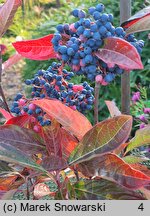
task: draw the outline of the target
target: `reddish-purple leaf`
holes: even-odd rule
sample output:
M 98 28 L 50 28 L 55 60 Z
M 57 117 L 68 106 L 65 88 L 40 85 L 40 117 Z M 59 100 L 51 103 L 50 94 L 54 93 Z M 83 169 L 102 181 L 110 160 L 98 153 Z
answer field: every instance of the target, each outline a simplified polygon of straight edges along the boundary
M 124 28 L 127 28 L 133 25 L 141 19 L 145 17 L 150 15 L 150 6 L 147 7 L 141 10 L 134 15 L 130 17 L 127 21 L 124 22 L 120 25 Z
M 4 116 L 6 120 L 11 120 L 9 119 L 13 118 L 13 115 L 0 107 L 0 113 Z
M 17 63 L 22 59 L 22 56 L 19 54 L 17 53 L 12 56 L 6 61 L 5 61 L 2 65 L 3 70 L 5 70 Z
M 18 176 L 16 174 L 15 176 L 11 176 L 7 177 L 9 176 L 4 177 L 0 177 L 0 191 L 6 191 L 10 190 L 10 188 L 12 185 L 16 180 Z
M 88 119 L 83 115 L 77 111 L 75 111 L 61 103 L 61 102 L 57 100 L 42 99 L 40 100 L 36 100 L 31 102 L 42 108 L 47 114 L 48 115 L 55 119 L 67 130 L 71 133 L 75 135 L 80 141 L 82 138 L 88 130 L 89 131 L 92 127 L 92 126 Z
M 13 18 L 19 6 L 21 6 L 22 2 L 22 0 L 6 0 L 6 2 L 4 3 L 0 9 L 0 37 L 2 36 L 9 27 L 11 24 L 13 20 Z
M 53 154 L 56 156 L 62 157 L 67 160 L 71 152 L 74 150 L 78 143 L 77 139 L 67 131 L 59 126 L 61 125 L 55 121 L 52 121 L 52 123 L 50 127 L 44 127 L 42 130 L 41 135 L 43 139 L 45 142 L 46 147 L 50 155 Z
M 126 31 L 127 34 L 132 34 L 138 32 L 146 31 L 150 30 L 150 14 L 148 15 L 146 15 L 146 16 L 139 19 L 137 19 L 139 20 L 131 25 L 130 26 Z
M 65 159 L 63 159 L 57 156 L 52 155 L 50 156 L 45 157 L 42 161 L 42 164 L 41 164 L 44 169 L 50 172 L 55 171 L 62 171 L 60 170 L 65 169 L 69 166 L 68 165 Z
M 25 128 L 21 128 L 15 125 L 5 125 L 0 127 L 0 142 L 2 142 L 6 144 L 6 145 L 10 145 L 24 152 L 28 155 L 31 155 L 39 153 L 45 154 L 46 152 L 45 146 L 43 145 L 43 141 L 37 133 L 35 133 L 31 130 Z
M 108 154 L 97 156 L 96 157 L 92 159 L 79 164 L 79 170 L 86 176 L 98 176 L 111 181 L 116 182 L 121 185 L 125 187 L 130 189 L 134 189 L 134 190 L 144 186 L 150 183 L 150 176 L 145 175 L 144 173 L 133 168 L 128 164 L 116 155 L 111 153 L 108 153 Z
M 99 123 L 92 128 L 92 129 L 88 131 L 75 149 L 71 154 L 68 160 L 70 164 L 77 164 L 90 159 L 96 155 L 98 155 L 103 154 L 107 152 L 111 152 L 119 146 L 126 141 L 130 133 L 132 126 L 132 117 L 127 115 L 121 115 L 116 117 L 108 119 Z
M 51 41 L 53 37 L 53 34 L 51 34 L 44 37 L 37 39 L 23 41 L 15 42 L 14 41 L 13 45 L 19 54 L 26 58 L 34 60 L 47 60 L 52 58 L 56 58 L 56 54 L 53 48 L 53 45 Z
M 135 47 L 128 42 L 120 38 L 114 37 L 109 37 L 104 40 L 105 42 L 104 47 L 100 49 L 96 52 L 95 53 L 96 56 L 101 59 L 108 64 L 113 65 L 117 64 L 120 68 L 127 70 L 139 69 L 143 69 L 143 64 L 142 64 L 140 56 L 137 51 Z
M 113 101 L 105 101 L 106 104 L 110 113 L 111 117 L 113 117 L 121 115 L 121 113 L 117 106 L 116 107 L 116 103 Z
M 32 121 L 32 119 L 33 119 L 35 118 L 29 115 L 23 115 L 21 116 L 13 117 L 8 120 L 5 124 L 10 125 L 10 124 L 21 126 L 19 127 L 31 128 L 30 125 Z

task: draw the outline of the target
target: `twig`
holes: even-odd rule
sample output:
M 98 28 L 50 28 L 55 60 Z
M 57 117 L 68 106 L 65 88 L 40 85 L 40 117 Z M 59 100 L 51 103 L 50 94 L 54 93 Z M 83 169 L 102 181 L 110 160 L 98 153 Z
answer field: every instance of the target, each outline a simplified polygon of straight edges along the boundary
M 76 178 L 78 182 L 80 180 L 78 172 L 78 171 L 74 166 L 74 173 L 76 177 Z
M 94 124 L 97 124 L 98 122 L 98 111 L 99 101 L 99 97 L 100 83 L 96 82 L 95 83 L 95 94 L 94 109 Z

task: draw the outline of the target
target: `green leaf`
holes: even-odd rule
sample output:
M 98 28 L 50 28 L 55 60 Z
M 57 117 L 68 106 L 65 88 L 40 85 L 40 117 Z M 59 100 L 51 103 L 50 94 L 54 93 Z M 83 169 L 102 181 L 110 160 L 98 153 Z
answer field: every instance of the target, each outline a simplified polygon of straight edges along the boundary
M 124 161 L 129 164 L 141 163 L 142 162 L 150 160 L 148 159 L 150 158 L 142 157 L 138 157 L 133 155 L 129 155 L 125 157 L 123 157 L 123 159 Z
M 137 131 L 134 138 L 130 141 L 127 147 L 125 154 L 135 148 L 145 145 L 149 145 L 150 143 L 150 125 L 146 126 L 145 128 L 138 130 Z
M 70 156 L 68 161 L 70 165 L 80 163 L 84 161 L 89 160 L 99 154 L 103 154 L 107 152 L 111 152 L 119 146 L 126 141 L 130 133 L 132 125 L 132 117 L 127 115 L 122 115 L 115 117 L 104 121 L 99 123 L 93 127 L 90 131 L 88 131 L 75 149 Z
M 75 192 L 78 199 L 91 200 L 144 200 L 144 198 L 140 193 L 129 190 L 117 184 L 104 179 L 101 179 L 97 180 L 82 180 L 78 182 L 73 185 L 74 187 Z

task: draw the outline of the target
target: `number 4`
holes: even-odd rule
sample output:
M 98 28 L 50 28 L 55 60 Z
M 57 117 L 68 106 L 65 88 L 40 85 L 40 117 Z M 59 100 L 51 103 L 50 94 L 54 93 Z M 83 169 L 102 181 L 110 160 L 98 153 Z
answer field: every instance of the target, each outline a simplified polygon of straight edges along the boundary
M 143 211 L 144 209 L 143 203 L 141 203 L 138 208 L 139 210 Z

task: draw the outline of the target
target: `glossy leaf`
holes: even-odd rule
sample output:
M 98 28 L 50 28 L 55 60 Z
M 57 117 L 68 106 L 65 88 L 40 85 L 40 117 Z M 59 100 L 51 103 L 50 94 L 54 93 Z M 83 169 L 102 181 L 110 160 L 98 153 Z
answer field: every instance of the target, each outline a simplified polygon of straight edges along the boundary
M 132 191 L 125 188 L 113 182 L 104 179 L 100 179 L 98 180 L 81 180 L 73 185 L 76 195 L 78 199 L 87 200 L 144 200 L 144 197 L 137 192 Z
M 31 102 L 33 103 L 40 107 L 49 115 L 53 118 L 54 118 L 67 130 L 71 133 L 75 135 L 79 140 L 81 140 L 85 133 L 92 128 L 92 126 L 88 119 L 83 115 L 77 111 L 75 111 L 61 103 L 61 102 L 57 100 L 42 99 L 40 100 L 36 100 Z
M 133 25 L 135 24 L 141 19 L 145 17 L 150 15 L 150 6 L 147 7 L 139 11 L 134 15 L 129 18 L 129 19 L 121 24 L 122 27 L 126 29 L 127 28 L 128 28 Z
M 61 128 L 60 131 L 61 129 L 61 134 L 62 140 L 61 138 L 62 153 L 63 158 L 68 159 L 68 158 L 78 144 L 78 142 L 76 138 L 67 131 L 65 129 Z
M 45 142 L 46 147 L 50 155 L 53 154 L 56 156 L 62 157 L 67 160 L 71 152 L 74 150 L 78 143 L 77 139 L 67 131 L 65 129 L 61 128 L 59 123 L 53 120 L 51 124 L 51 126 L 45 127 L 42 128 L 41 136 Z
M 5 70 L 17 63 L 22 59 L 22 56 L 19 54 L 17 53 L 12 56 L 6 61 L 5 61 L 2 65 L 3 70 Z
M 70 156 L 69 160 L 69 164 L 75 164 L 80 163 L 83 161 L 88 160 L 93 157 L 94 157 L 99 154 L 103 154 L 107 152 L 111 152 L 119 146 L 126 141 L 130 133 L 132 126 L 132 117 L 130 116 L 125 115 L 121 115 L 101 122 L 94 126 L 91 130 L 87 132 L 79 144 L 75 149 Z
M 56 192 L 51 192 L 49 188 L 46 184 L 42 183 L 38 183 L 40 184 L 35 185 L 33 194 L 36 199 L 39 199 L 47 195 L 51 195 L 52 196 L 53 195 L 54 197 L 55 193 Z
M 127 34 L 132 34 L 137 32 L 141 32 L 150 30 L 150 14 L 140 19 L 135 23 L 130 26 L 126 31 Z
M 6 172 L 11 172 L 12 170 L 13 169 L 9 166 L 7 165 L 9 164 L 4 161 L 0 161 L 0 175 L 4 175 L 2 174 Z
M 131 164 L 141 163 L 142 162 L 150 160 L 148 159 L 150 158 L 142 157 L 138 157 L 133 155 L 129 155 L 124 157 L 123 158 L 123 159 L 126 163 Z
M 3 110 L 0 106 L 0 112 L 4 117 L 7 121 L 8 120 L 12 118 L 14 116 L 8 112 L 4 109 Z
M 44 172 L 46 172 L 46 170 L 34 162 L 28 155 L 16 148 L 11 145 L 11 140 L 9 145 L 7 142 L 7 144 L 1 141 L 0 142 L 0 160 L 2 160 L 13 163 L 18 164 L 22 166 L 32 168 L 32 169 Z
M 2 6 L 1 8 L 0 6 L 0 37 L 4 34 L 11 24 L 13 20 L 13 18 L 19 6 L 21 6 L 22 2 L 22 0 L 6 0 L 6 1 Z
M 139 69 L 143 69 L 143 67 L 140 56 L 137 51 L 135 47 L 133 46 L 128 42 L 120 38 L 114 37 L 109 37 L 104 40 L 105 43 L 103 48 L 99 49 L 95 54 L 98 58 L 104 61 L 105 63 L 113 65 L 117 64 L 120 68 L 127 70 Z
M 98 176 L 102 178 L 107 179 L 111 181 L 116 182 L 121 185 L 127 188 L 132 189 L 137 189 L 141 187 L 150 183 L 150 176 L 145 175 L 144 173 L 135 169 L 128 164 L 116 155 L 111 153 L 106 153 L 108 154 L 98 156 L 88 161 L 79 164 L 79 170 L 86 176 Z
M 47 60 L 52 58 L 56 58 L 56 54 L 53 48 L 53 45 L 51 41 L 53 37 L 53 34 L 51 34 L 44 37 L 37 39 L 29 40 L 14 42 L 13 45 L 17 52 L 23 57 L 33 60 Z
M 33 121 L 34 119 L 35 118 L 29 115 L 23 115 L 21 116 L 13 117 L 6 122 L 5 124 L 8 125 L 13 125 L 11 124 L 16 125 L 20 127 L 31 128 L 30 126 L 31 126 L 32 119 Z
M 57 156 L 51 155 L 46 157 L 42 160 L 42 167 L 44 167 L 44 169 L 50 172 L 53 171 L 59 171 L 63 169 L 67 168 L 68 164 L 67 164 L 66 160 L 63 159 Z
M 25 152 L 25 154 L 31 155 L 39 153 L 43 153 L 43 155 L 46 151 L 44 144 L 43 146 L 43 141 L 38 134 L 28 129 L 17 127 L 19 126 L 11 125 L 5 125 L 0 127 L 0 142 L 1 142 L 7 145 L 7 144 L 16 148 L 24 152 Z
M 12 185 L 12 183 L 13 185 L 16 180 L 18 176 L 16 175 L 14 176 L 12 176 L 0 177 L 0 190 L 2 191 L 6 191 L 10 190 L 10 188 Z
M 135 148 L 145 145 L 149 145 L 150 143 L 150 125 L 146 126 L 145 128 L 137 130 L 134 138 L 129 142 L 127 147 L 126 152 L 125 154 Z
M 117 106 L 116 107 L 116 103 L 113 101 L 105 101 L 105 102 L 110 113 L 111 117 L 113 117 L 121 115 L 121 113 Z

